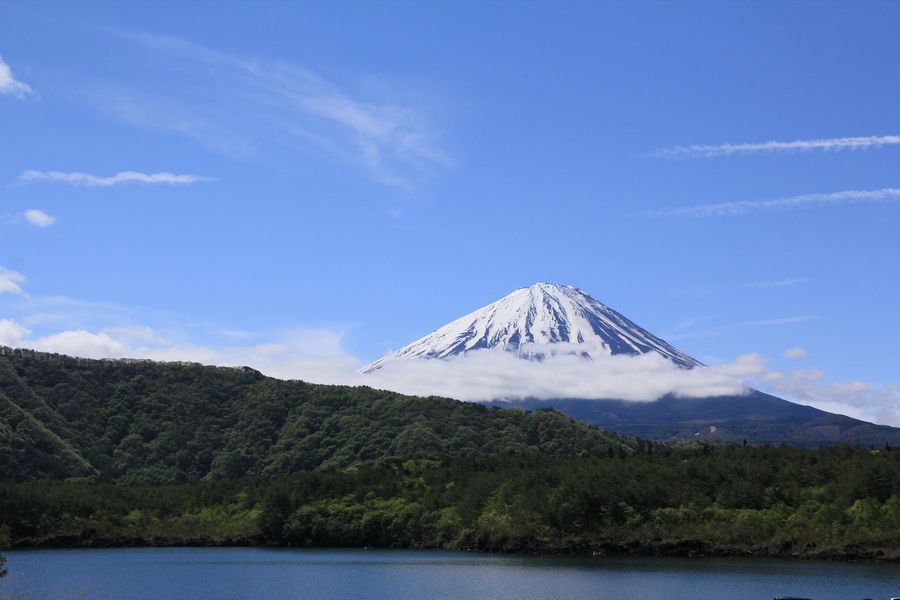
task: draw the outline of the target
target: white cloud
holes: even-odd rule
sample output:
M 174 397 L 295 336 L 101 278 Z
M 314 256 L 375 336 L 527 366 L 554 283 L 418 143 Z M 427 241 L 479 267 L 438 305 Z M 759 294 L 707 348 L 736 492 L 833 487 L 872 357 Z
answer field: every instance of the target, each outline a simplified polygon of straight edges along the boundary
M 657 150 L 650 154 L 655 157 L 672 158 L 706 158 L 731 155 L 782 152 L 806 152 L 814 150 L 831 151 L 854 150 L 874 148 L 883 146 L 900 144 L 900 135 L 884 135 L 882 136 L 865 136 L 787 141 L 771 141 L 760 143 L 728 143 L 716 145 L 699 145 L 679 146 Z
M 5 268 L 0 265 L 0 294 L 6 293 L 23 294 L 23 290 L 21 284 L 25 282 L 26 278 L 20 273 Z
M 124 344 L 105 332 L 95 333 L 83 330 L 70 330 L 25 342 L 31 348 L 42 351 L 91 358 L 121 358 L 127 355 L 127 348 Z
M 219 336 L 224 338 L 236 340 L 244 340 L 253 338 L 253 333 L 249 331 L 240 329 L 223 329 L 216 332 Z
M 0 346 L 16 346 L 31 333 L 30 330 L 13 320 L 7 319 L 0 319 Z
M 250 366 L 270 376 L 328 384 L 363 385 L 419 395 L 440 395 L 465 400 L 532 398 L 615 398 L 646 403 L 667 394 L 697 397 L 740 394 L 749 386 L 818 408 L 884 424 L 900 425 L 900 392 L 896 386 L 827 380 L 824 374 L 813 369 L 784 372 L 767 368 L 764 359 L 755 354 L 743 355 L 732 361 L 689 370 L 679 368 L 657 355 L 600 357 L 593 361 L 580 358 L 580 348 L 572 347 L 573 355 L 552 354 L 540 361 L 529 361 L 501 351 L 476 351 L 448 361 L 420 359 L 390 361 L 380 370 L 367 376 L 357 372 L 363 363 L 346 350 L 344 328 L 298 328 L 275 334 L 238 330 L 233 338 L 222 337 L 223 328 L 198 326 L 188 331 L 165 325 L 172 317 L 146 309 L 131 309 L 108 303 L 81 302 L 65 297 L 34 298 L 23 294 L 20 284 L 26 279 L 16 272 L 0 269 L 0 279 L 15 286 L 8 290 L 23 295 L 8 306 L 21 315 L 0 320 L 0 344 L 91 358 L 142 358 L 167 361 L 186 361 L 225 366 Z M 687 330 L 707 319 L 701 317 L 680 322 L 676 327 Z M 785 355 L 800 357 L 802 348 L 789 349 Z M 147 325 L 150 320 L 163 326 Z
M 802 347 L 794 347 L 788 349 L 784 351 L 783 356 L 787 358 L 793 359 L 802 358 L 806 357 L 807 353 L 806 349 Z
M 148 327 L 111 328 L 98 331 L 68 330 L 37 338 L 27 339 L 28 329 L 9 326 L 7 336 L 13 345 L 90 358 L 143 358 L 166 361 L 187 361 L 226 366 L 250 366 L 275 377 L 331 384 L 366 385 L 410 394 L 447 396 L 463 400 L 484 400 L 526 398 L 616 398 L 634 401 L 651 401 L 670 393 L 697 397 L 741 393 L 746 389 L 741 378 L 764 373 L 763 361 L 756 355 L 743 356 L 731 363 L 699 369 L 681 369 L 659 355 L 601 357 L 592 361 L 574 355 L 556 354 L 539 361 L 528 361 L 502 351 L 477 351 L 449 360 L 390 360 L 377 372 L 366 375 L 359 373 L 360 361 L 345 351 L 341 343 L 343 332 L 320 329 L 299 330 L 283 339 L 251 345 L 217 346 L 170 340 Z
M 175 174 L 167 172 L 151 173 L 145 173 L 134 171 L 123 171 L 111 176 L 100 176 L 78 172 L 68 172 L 27 170 L 17 177 L 22 182 L 34 182 L 47 181 L 65 183 L 90 187 L 108 187 L 120 184 L 135 182 L 145 184 L 157 184 L 180 185 L 212 180 L 209 178 L 195 175 L 183 174 Z
M 109 303 L 80 301 L 65 297 L 24 297 L 16 309 L 21 315 L 15 320 L 0 321 L 0 345 L 8 345 L 89 358 L 142 358 L 165 361 L 187 361 L 213 365 L 236 366 L 252 366 L 272 376 L 338 383 L 347 377 L 354 378 L 360 362 L 343 349 L 344 330 L 331 328 L 301 328 L 289 329 L 267 339 L 262 334 L 239 330 L 223 344 L 220 330 L 205 331 L 201 326 L 188 331 L 165 325 L 172 317 L 142 308 L 131 309 Z M 11 273 L 10 281 L 17 286 L 25 278 L 14 272 L 0 270 L 0 274 Z M 164 324 L 160 328 L 141 323 L 137 319 L 146 319 Z M 215 339 L 216 343 L 197 343 L 198 338 Z
M 36 337 L 25 326 L 9 319 L 0 321 L 0 344 L 92 358 L 142 358 L 166 361 L 186 361 L 225 366 L 249 366 L 274 377 L 330 384 L 363 385 L 423 396 L 435 395 L 467 400 L 581 398 L 586 400 L 611 398 L 647 403 L 667 394 L 695 397 L 742 394 L 751 386 L 808 405 L 873 422 L 900 425 L 900 389 L 892 385 L 873 385 L 862 382 L 827 381 L 824 374 L 814 369 L 785 372 L 768 369 L 760 355 L 746 354 L 730 362 L 689 370 L 679 368 L 658 355 L 602 357 L 592 361 L 573 355 L 552 355 L 541 361 L 527 361 L 507 352 L 482 350 L 449 360 L 410 359 L 388 361 L 380 371 L 365 376 L 357 371 L 362 363 L 343 348 L 343 331 L 322 329 L 299 329 L 287 336 L 254 344 L 224 345 L 198 344 L 164 335 L 149 326 L 110 327 L 98 330 L 71 329 Z M 800 348 L 788 351 L 799 355 Z
M 831 412 L 850 416 L 871 422 L 900 426 L 900 388 L 895 385 L 873 385 L 858 381 L 852 382 L 829 381 L 817 370 L 783 372 L 766 368 L 764 359 L 755 354 L 742 355 L 732 362 L 688 370 L 678 368 L 657 355 L 617 356 L 590 361 L 574 356 L 554 356 L 542 362 L 525 361 L 503 352 L 478 351 L 453 360 L 422 360 L 392 361 L 381 371 L 365 376 L 366 385 L 420 395 L 441 395 L 465 400 L 529 398 L 578 398 L 591 399 L 614 398 L 635 401 L 651 401 L 669 393 L 693 397 L 739 394 L 752 387 Z M 355 378 L 339 382 L 357 384 Z
M 711 217 L 736 216 L 751 213 L 828 207 L 852 204 L 875 203 L 891 203 L 900 201 L 900 188 L 883 188 L 885 189 L 863 191 L 851 190 L 832 193 L 808 194 L 773 200 L 730 202 L 653 210 L 634 213 L 638 217 Z
M 15 78 L 9 65 L 0 56 L 0 94 L 13 96 L 19 98 L 23 98 L 34 93 L 31 87 Z
M 408 188 L 414 179 L 440 168 L 452 166 L 453 161 L 438 143 L 438 135 L 418 110 L 396 102 L 391 91 L 372 92 L 373 86 L 354 92 L 307 69 L 275 60 L 254 60 L 215 51 L 177 38 L 143 33 L 121 32 L 121 37 L 155 52 L 159 69 L 154 78 L 183 78 L 184 85 L 173 86 L 168 93 L 113 84 L 87 93 L 89 98 L 107 112 L 142 127 L 179 133 L 201 142 L 212 149 L 242 157 L 273 149 L 306 153 L 323 154 L 361 170 L 380 183 Z
M 368 385 L 419 395 L 442 395 L 464 400 L 486 400 L 574 398 L 593 399 L 613 398 L 634 401 L 653 401 L 666 394 L 700 397 L 719 395 L 740 394 L 747 390 L 741 378 L 764 373 L 763 361 L 756 355 L 742 356 L 732 363 L 704 368 L 686 369 L 678 368 L 660 355 L 648 354 L 637 356 L 608 356 L 590 360 L 572 355 L 553 355 L 541 361 L 527 361 L 507 352 L 486 350 L 470 352 L 463 356 L 447 360 L 410 359 L 389 361 L 379 371 L 363 376 Z
M 166 337 L 162 335 L 152 328 L 148 326 L 138 325 L 132 325 L 128 326 L 123 326 L 113 327 L 106 329 L 108 333 L 128 342 L 148 344 L 171 344 L 172 342 Z
M 43 211 L 36 209 L 28 209 L 22 214 L 28 223 L 37 227 L 45 228 L 48 227 L 56 222 L 56 218 Z
M 873 385 L 860 381 L 845 382 L 837 381 L 826 381 L 823 373 L 816 369 L 790 371 L 789 373 L 778 373 L 779 376 L 766 385 L 769 391 L 790 400 L 814 406 L 822 410 L 845 415 L 871 422 L 900 426 L 900 388 L 896 385 Z

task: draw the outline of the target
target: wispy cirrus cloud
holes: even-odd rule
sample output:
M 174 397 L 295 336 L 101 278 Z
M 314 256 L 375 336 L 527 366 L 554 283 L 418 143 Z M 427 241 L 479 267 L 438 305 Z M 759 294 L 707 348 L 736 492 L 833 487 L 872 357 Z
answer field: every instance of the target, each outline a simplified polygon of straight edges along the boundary
M 0 294 L 7 293 L 20 294 L 24 293 L 21 285 L 25 282 L 26 278 L 20 273 L 0 266 Z
M 635 213 L 632 216 L 645 218 L 662 217 L 721 217 L 736 216 L 753 213 L 830 207 L 857 204 L 875 204 L 894 203 L 900 201 L 900 188 L 883 188 L 875 190 L 852 190 L 829 193 L 818 193 L 801 195 L 772 200 L 742 201 L 695 205 L 684 207 L 657 209 Z
M 361 170 L 380 183 L 405 188 L 411 187 L 417 178 L 454 163 L 438 141 L 439 135 L 417 108 L 395 102 L 390 91 L 351 92 L 346 85 L 339 85 L 307 68 L 275 60 L 259 60 L 223 53 L 174 37 L 138 32 L 117 32 L 119 37 L 157 54 L 156 67 L 162 71 L 153 75 L 155 81 L 179 83 L 145 88 L 115 83 L 92 90 L 88 95 L 101 108 L 119 118 L 145 128 L 172 132 L 197 140 L 213 150 L 240 157 L 287 151 L 324 156 Z
M 19 175 L 18 180 L 22 182 L 53 182 L 90 187 L 108 187 L 128 183 L 178 185 L 182 185 L 213 180 L 207 177 L 187 174 L 176 174 L 168 172 L 146 173 L 135 171 L 122 171 L 110 176 L 101 176 L 80 172 L 67 172 L 28 170 Z
M 672 294 L 677 297 L 699 299 L 730 292 L 746 289 L 756 289 L 765 290 L 792 287 L 806 283 L 810 280 L 805 277 L 789 277 L 791 278 L 772 279 L 739 284 L 716 284 L 680 286 L 671 290 Z
M 786 326 L 797 324 L 813 320 L 818 317 L 810 315 L 801 315 L 797 316 L 782 317 L 748 320 L 725 324 L 717 323 L 710 317 L 683 320 L 669 329 L 663 337 L 670 341 L 694 338 L 705 338 L 719 336 L 726 333 L 746 328 Z
M 794 324 L 809 321 L 815 319 L 815 317 L 810 315 L 799 315 L 801 316 L 782 317 L 754 320 L 743 321 L 737 324 L 738 327 L 778 326 Z
M 715 145 L 692 145 L 658 149 L 652 152 L 650 156 L 665 158 L 706 158 L 736 155 L 783 152 L 807 152 L 816 150 L 825 151 L 862 150 L 884 146 L 900 144 L 900 135 L 884 135 L 880 136 L 863 136 L 784 141 L 770 141 L 759 143 L 727 143 Z
M 803 284 L 809 281 L 807 278 L 799 277 L 789 278 L 773 280 L 758 281 L 745 284 L 741 287 L 747 288 L 764 289 L 791 287 Z
M 0 94 L 7 95 L 19 98 L 24 98 L 34 94 L 33 89 L 28 85 L 16 79 L 7 63 L 0 56 Z

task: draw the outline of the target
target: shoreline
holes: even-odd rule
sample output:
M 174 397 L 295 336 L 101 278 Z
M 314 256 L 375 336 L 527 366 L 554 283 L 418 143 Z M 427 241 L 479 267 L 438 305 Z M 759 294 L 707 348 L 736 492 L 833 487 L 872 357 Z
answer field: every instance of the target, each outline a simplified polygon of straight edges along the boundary
M 776 551 L 766 548 L 738 547 L 716 547 L 700 540 L 672 540 L 650 545 L 634 542 L 618 543 L 614 542 L 532 543 L 507 544 L 477 547 L 336 546 L 275 544 L 253 539 L 153 538 L 120 536 L 112 538 L 85 538 L 81 536 L 57 536 L 49 538 L 16 540 L 7 551 L 29 550 L 161 548 L 256 548 L 324 550 L 329 549 L 364 550 L 391 550 L 473 552 L 487 555 L 496 554 L 519 556 L 549 556 L 589 558 L 635 558 L 736 559 L 747 558 L 754 559 L 878 563 L 900 563 L 900 548 L 863 548 L 859 547 L 825 548 L 804 553 L 788 550 Z

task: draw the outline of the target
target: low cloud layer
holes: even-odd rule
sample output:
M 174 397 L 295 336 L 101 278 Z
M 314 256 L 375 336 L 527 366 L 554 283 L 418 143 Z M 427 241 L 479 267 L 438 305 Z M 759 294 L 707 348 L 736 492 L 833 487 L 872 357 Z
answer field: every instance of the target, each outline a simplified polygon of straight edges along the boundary
M 22 341 L 30 332 L 27 328 L 11 319 L 0 319 L 0 345 L 12 347 L 18 346 Z
M 668 158 L 707 158 L 723 156 L 791 152 L 862 150 L 884 146 L 900 144 L 900 135 L 883 135 L 881 136 L 864 136 L 786 141 L 770 141 L 759 143 L 729 143 L 714 145 L 697 145 L 679 146 L 656 150 L 651 155 L 655 157 Z
M 858 381 L 849 382 L 829 381 L 820 371 L 805 369 L 781 371 L 768 368 L 764 359 L 756 354 L 743 355 L 730 362 L 691 370 L 681 369 L 657 355 L 603 357 L 593 361 L 570 355 L 552 355 L 540 362 L 525 360 L 501 351 L 479 350 L 451 360 L 416 359 L 389 361 L 380 371 L 365 375 L 357 371 L 364 363 L 343 349 L 343 331 L 324 329 L 300 329 L 274 340 L 240 344 L 223 336 L 222 344 L 199 344 L 166 336 L 147 326 L 111 327 L 100 330 L 73 329 L 36 337 L 27 326 L 10 318 L 0 320 L 0 344 L 91 358 L 140 358 L 164 361 L 186 361 L 225 366 L 249 366 L 273 377 L 329 384 L 362 385 L 416 395 L 449 397 L 467 401 L 566 398 L 598 399 L 611 398 L 640 402 L 652 401 L 667 394 L 695 397 L 742 394 L 749 388 L 760 389 L 799 403 L 873 422 L 900 426 L 900 388 L 894 385 L 873 385 Z M 798 358 L 801 353 L 793 350 L 790 354 Z
M 874 385 L 860 381 L 828 381 L 824 373 L 816 369 L 800 369 L 787 372 L 771 372 L 767 374 L 766 390 L 787 399 L 811 405 L 826 411 L 842 414 L 863 420 L 888 425 L 900 426 L 900 387 L 894 384 Z
M 26 182 L 51 182 L 90 187 L 108 187 L 128 183 L 178 185 L 182 185 L 211 180 L 206 177 L 187 174 L 176 174 L 167 172 L 151 173 L 146 173 L 135 171 L 123 171 L 110 176 L 99 176 L 81 172 L 68 172 L 28 170 L 18 176 L 19 181 Z
M 389 362 L 380 370 L 364 377 L 369 385 L 417 395 L 442 395 L 464 400 L 490 400 L 574 398 L 593 399 L 621 399 L 631 401 L 653 401 L 666 394 L 699 397 L 740 394 L 747 390 L 741 378 L 752 375 L 760 375 L 765 371 L 762 359 L 756 355 L 741 356 L 732 363 L 705 368 L 681 369 L 660 355 L 610 356 L 591 360 L 572 355 L 552 355 L 539 362 L 520 359 L 508 352 L 484 350 L 447 360 L 398 360 Z
M 447 360 L 401 359 L 386 362 L 382 368 L 370 374 L 359 374 L 360 361 L 342 350 L 342 333 L 323 329 L 303 329 L 275 341 L 240 345 L 201 345 L 170 339 L 148 327 L 117 327 L 94 331 L 74 329 L 43 336 L 33 336 L 30 328 L 8 319 L 0 322 L 0 344 L 91 358 L 143 358 L 166 361 L 189 361 L 215 365 L 250 366 L 275 377 L 333 384 L 367 385 L 413 395 L 450 397 L 466 401 L 489 400 L 572 398 L 598 399 L 614 398 L 632 401 L 651 401 L 669 393 L 697 397 L 743 393 L 746 389 L 743 378 L 765 375 L 764 362 L 758 355 L 748 354 L 726 364 L 691 370 L 679 368 L 660 355 L 612 356 L 589 360 L 576 355 L 547 353 L 542 361 L 524 360 L 504 351 L 482 350 Z
M 358 372 L 364 363 L 345 349 L 346 330 L 338 328 L 300 328 L 272 335 L 224 328 L 211 329 L 200 326 L 188 330 L 164 324 L 167 318 L 157 316 L 160 327 L 146 324 L 153 313 L 105 303 L 88 303 L 62 297 L 34 298 L 23 290 L 26 280 L 21 273 L 0 267 L 0 309 L 21 315 L 15 318 L 0 318 L 0 345 L 92 358 L 139 358 L 163 361 L 188 361 L 211 365 L 251 367 L 273 377 L 329 384 L 362 385 L 422 396 L 445 396 L 467 401 L 492 400 L 572 398 L 593 399 L 612 398 L 645 403 L 667 394 L 695 397 L 740 394 L 753 387 L 804 404 L 874 422 L 900 426 L 900 388 L 894 385 L 874 385 L 859 381 L 833 381 L 815 369 L 776 370 L 768 367 L 765 359 L 757 354 L 745 354 L 730 362 L 687 370 L 679 368 L 655 353 L 639 356 L 601 356 L 594 360 L 581 359 L 578 346 L 569 348 L 573 355 L 542 351 L 543 361 L 530 361 L 502 351 L 481 350 L 448 360 L 411 359 L 387 361 L 381 370 L 365 375 Z M 803 359 L 806 350 L 797 346 L 786 351 L 786 358 Z

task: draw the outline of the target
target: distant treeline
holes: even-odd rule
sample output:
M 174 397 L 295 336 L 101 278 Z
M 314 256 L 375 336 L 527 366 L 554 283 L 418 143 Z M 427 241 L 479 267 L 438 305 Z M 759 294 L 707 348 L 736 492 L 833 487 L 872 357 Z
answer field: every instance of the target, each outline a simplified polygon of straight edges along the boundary
M 176 485 L 120 485 L 85 480 L 37 481 L 0 485 L 0 516 L 15 546 L 196 545 L 246 544 L 261 545 L 435 548 L 521 552 L 787 556 L 884 559 L 900 559 L 900 450 L 833 447 L 811 450 L 783 447 L 698 446 L 690 448 L 647 447 L 638 452 L 609 457 L 485 456 L 463 457 L 444 462 L 424 459 L 388 462 L 330 472 L 303 472 L 271 480 L 207 481 Z

